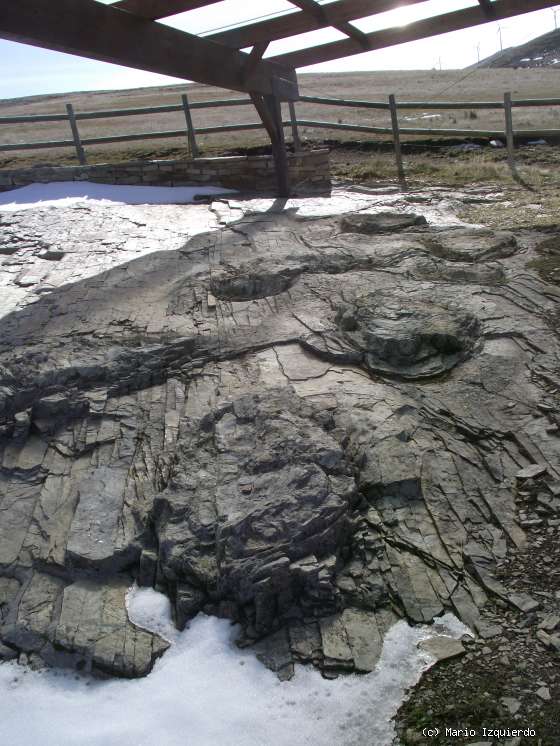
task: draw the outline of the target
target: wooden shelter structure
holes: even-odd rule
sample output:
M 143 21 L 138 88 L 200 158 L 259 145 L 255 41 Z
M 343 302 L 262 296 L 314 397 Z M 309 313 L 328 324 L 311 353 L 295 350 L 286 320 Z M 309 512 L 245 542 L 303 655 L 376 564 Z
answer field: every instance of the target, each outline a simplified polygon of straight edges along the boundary
M 433 16 L 406 25 L 365 33 L 351 22 L 404 6 L 422 3 L 428 0 L 333 0 L 326 3 L 313 0 L 289 0 L 294 7 L 294 12 L 258 20 L 210 35 L 199 36 L 172 28 L 157 21 L 180 13 L 215 4 L 218 0 L 119 0 L 109 5 L 93 0 L 4 0 L 0 9 L 0 37 L 10 40 L 220 87 L 249 93 L 271 140 L 280 195 L 285 196 L 289 191 L 288 170 L 281 114 L 281 102 L 298 100 L 297 69 L 302 67 L 383 48 L 554 6 L 559 0 L 473 0 L 470 7 Z M 276 55 L 264 57 L 270 42 L 331 26 L 345 35 L 341 40 Z

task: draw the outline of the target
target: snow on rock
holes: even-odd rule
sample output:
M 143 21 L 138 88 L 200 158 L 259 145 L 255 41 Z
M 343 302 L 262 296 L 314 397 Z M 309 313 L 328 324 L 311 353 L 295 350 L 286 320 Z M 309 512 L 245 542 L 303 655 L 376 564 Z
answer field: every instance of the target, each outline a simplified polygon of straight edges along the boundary
M 198 197 L 221 194 L 230 194 L 236 191 L 218 186 L 182 186 L 174 187 L 158 186 L 114 185 L 82 181 L 78 182 L 69 182 L 35 183 L 0 194 L 0 211 L 16 211 L 41 206 L 49 206 L 66 207 L 92 200 L 106 204 L 110 203 L 131 204 L 183 204 L 192 203 Z
M 174 644 L 158 662 L 150 675 L 143 679 L 99 681 L 61 671 L 33 672 L 14 663 L 0 664 L 0 742 L 28 746 L 75 746 L 152 746 L 157 743 L 167 746 L 262 746 L 305 746 L 318 743 L 342 745 L 364 743 L 389 746 L 394 734 L 391 721 L 407 690 L 433 662 L 431 656 L 417 647 L 420 641 L 442 634 L 456 638 L 469 631 L 448 613 L 432 627 L 410 627 L 404 620 L 395 624 L 386 636 L 381 659 L 375 671 L 367 675 L 342 677 L 335 681 L 323 680 L 317 671 L 299 666 L 292 682 L 281 682 L 257 661 L 252 651 L 238 651 L 233 642 L 235 630 L 227 621 L 199 615 L 183 633 L 177 633 L 171 621 L 168 599 L 155 591 L 134 589 L 129 595 L 129 613 L 133 622 L 167 637 Z

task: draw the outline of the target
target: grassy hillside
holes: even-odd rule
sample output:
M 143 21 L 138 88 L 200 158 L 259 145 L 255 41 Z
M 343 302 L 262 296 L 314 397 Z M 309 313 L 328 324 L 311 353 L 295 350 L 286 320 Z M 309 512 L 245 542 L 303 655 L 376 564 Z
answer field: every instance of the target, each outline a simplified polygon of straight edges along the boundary
M 560 65 L 560 30 L 557 29 L 532 39 L 524 44 L 506 49 L 491 56 L 472 66 L 474 68 L 504 68 L 508 67 L 519 68 L 543 68 Z

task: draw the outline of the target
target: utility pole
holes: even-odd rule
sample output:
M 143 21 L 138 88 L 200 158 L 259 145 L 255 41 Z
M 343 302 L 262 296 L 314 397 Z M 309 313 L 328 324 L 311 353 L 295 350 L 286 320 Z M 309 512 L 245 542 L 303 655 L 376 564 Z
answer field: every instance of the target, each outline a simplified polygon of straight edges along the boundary
M 480 50 L 481 46 L 479 41 L 476 46 L 477 54 L 477 62 L 480 63 Z
M 556 8 L 557 9 L 552 9 L 552 12 L 554 16 L 554 20 L 555 30 L 559 29 L 558 28 L 557 19 L 558 9 Z
M 498 29 L 497 33 L 499 38 L 500 51 L 503 51 L 503 47 L 502 30 L 500 24 L 498 23 L 497 25 Z

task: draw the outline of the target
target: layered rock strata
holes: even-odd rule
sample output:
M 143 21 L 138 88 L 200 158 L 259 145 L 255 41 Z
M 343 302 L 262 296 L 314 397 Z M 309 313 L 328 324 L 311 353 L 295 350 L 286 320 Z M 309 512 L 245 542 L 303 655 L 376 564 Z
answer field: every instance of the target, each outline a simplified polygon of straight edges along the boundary
M 225 617 L 241 624 L 239 644 L 254 645 L 260 658 L 283 678 L 291 676 L 294 662 L 312 662 L 327 676 L 374 669 L 387 628 L 399 617 L 426 623 L 450 609 L 481 636 L 492 634 L 479 615 L 489 594 L 528 611 L 537 602 L 511 592 L 494 577 L 501 560 L 526 542 L 515 508 L 516 486 L 538 475 L 555 501 L 560 478 L 557 409 L 548 391 L 558 384 L 559 345 L 553 322 L 560 293 L 526 270 L 520 258 L 527 249 L 512 235 L 474 227 L 434 224 L 409 209 L 307 217 L 292 209 L 257 210 L 223 203 L 215 207 L 225 223 L 164 250 L 153 251 L 58 285 L 34 282 L 35 298 L 0 318 L 0 658 L 23 654 L 39 663 L 70 665 L 123 676 L 143 676 L 166 647 L 166 642 L 128 622 L 125 593 L 133 581 L 160 589 L 170 596 L 179 628 L 200 611 Z M 34 211 L 26 229 L 20 216 L 2 217 L 5 243 L 11 248 L 29 232 L 33 255 L 46 247 L 53 220 L 82 219 L 77 211 Z M 17 279 L 25 268 L 25 250 L 9 249 L 8 273 L 20 255 Z M 56 261 L 56 272 L 63 273 L 66 255 Z

